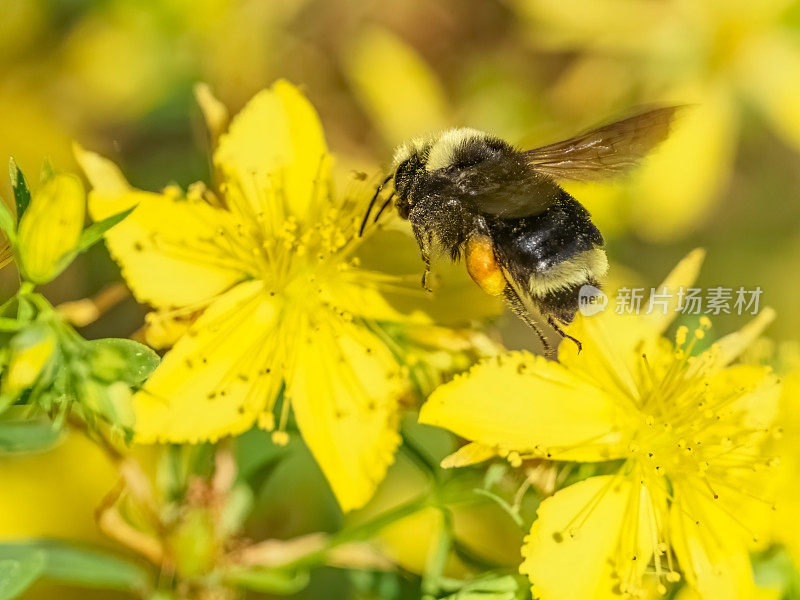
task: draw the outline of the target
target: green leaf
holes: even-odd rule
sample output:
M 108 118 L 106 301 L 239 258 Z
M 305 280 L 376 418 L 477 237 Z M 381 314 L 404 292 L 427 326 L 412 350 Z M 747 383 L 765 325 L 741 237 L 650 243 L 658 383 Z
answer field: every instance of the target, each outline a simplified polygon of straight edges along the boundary
M 150 348 L 133 340 L 117 338 L 109 338 L 89 341 L 91 349 L 91 355 L 89 359 L 89 366 L 94 377 L 107 382 L 123 381 L 132 386 L 140 384 L 150 375 L 160 362 L 160 357 Z
M 18 560 L 22 556 L 38 553 L 44 557 L 43 569 L 39 576 L 55 582 L 79 586 L 121 590 L 142 589 L 147 587 L 149 580 L 148 573 L 137 564 L 102 551 L 79 547 L 60 542 L 45 540 L 5 544 L 0 544 L 0 561 L 9 560 Z M 7 597 L 0 594 L 0 599 Z
M 16 239 L 16 222 L 14 216 L 2 198 L 0 198 L 0 230 L 12 244 Z
M 5 332 L 13 332 L 18 330 L 24 326 L 25 324 L 16 319 L 7 317 L 0 317 L 0 331 Z
M 43 571 L 46 559 L 43 552 L 24 550 L 12 558 L 0 559 L 0 600 L 8 600 L 18 597 L 36 581 Z
M 62 433 L 48 421 L 32 420 L 6 420 L 0 422 L 0 453 L 27 452 L 45 449 L 53 445 Z
M 85 251 L 103 238 L 104 234 L 111 228 L 119 223 L 129 215 L 135 208 L 136 208 L 135 206 L 123 211 L 115 214 L 100 221 L 94 223 L 85 229 L 82 233 L 75 251 L 75 255 Z
M 259 592 L 272 594 L 289 595 L 297 593 L 306 587 L 309 581 L 309 575 L 307 571 L 288 572 L 279 570 L 270 570 L 259 568 L 230 567 L 223 576 L 224 580 L 229 584 Z
M 41 170 L 40 177 L 41 184 L 45 184 L 55 176 L 55 171 L 49 158 L 45 158 L 43 162 Z
M 30 191 L 24 176 L 13 158 L 9 159 L 9 175 L 14 195 L 16 206 L 16 210 L 17 222 L 19 222 L 30 203 L 31 199 Z

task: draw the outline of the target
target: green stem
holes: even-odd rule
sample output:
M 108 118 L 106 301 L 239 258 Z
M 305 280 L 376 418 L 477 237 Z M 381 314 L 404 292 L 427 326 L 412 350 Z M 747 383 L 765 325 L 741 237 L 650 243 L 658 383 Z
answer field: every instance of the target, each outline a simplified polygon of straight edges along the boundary
M 396 521 L 411 515 L 431 505 L 431 500 L 427 492 L 415 498 L 410 501 L 384 513 L 370 520 L 360 524 L 348 530 L 345 530 L 333 535 L 329 543 L 329 547 L 336 546 L 345 543 L 367 539 L 371 538 L 381 530 Z
M 325 548 L 302 557 L 281 567 L 288 570 L 313 566 L 324 561 L 327 553 L 331 549 L 344 544 L 369 539 L 373 537 L 381 530 L 387 526 L 401 519 L 411 515 L 431 505 L 430 500 L 427 493 L 415 498 L 350 529 L 344 530 L 332 535 Z
M 452 513 L 447 508 L 440 508 L 443 519 L 442 526 L 433 552 L 429 555 L 423 576 L 421 588 L 422 594 L 422 600 L 434 600 L 438 595 L 440 591 L 444 573 L 453 543 L 453 526 Z
M 403 426 L 401 429 L 401 435 L 403 442 L 401 449 L 424 474 L 430 479 L 437 483 L 441 478 L 441 470 L 438 464 L 431 458 L 429 454 L 416 443 L 407 432 Z

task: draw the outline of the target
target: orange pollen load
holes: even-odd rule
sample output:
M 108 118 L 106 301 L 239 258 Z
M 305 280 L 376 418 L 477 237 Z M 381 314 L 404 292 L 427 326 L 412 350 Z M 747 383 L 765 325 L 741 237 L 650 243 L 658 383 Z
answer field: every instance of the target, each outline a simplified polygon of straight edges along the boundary
M 496 260 L 491 239 L 487 236 L 481 235 L 473 235 L 467 240 L 466 249 L 466 264 L 468 272 L 477 285 L 487 293 L 494 296 L 500 295 L 504 290 L 507 283 L 501 267 Z

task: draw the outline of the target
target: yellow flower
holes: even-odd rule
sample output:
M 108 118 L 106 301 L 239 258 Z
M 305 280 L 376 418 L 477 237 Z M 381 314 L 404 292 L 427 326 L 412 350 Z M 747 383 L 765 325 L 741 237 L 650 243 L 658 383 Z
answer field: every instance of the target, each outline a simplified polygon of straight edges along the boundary
M 785 76 L 800 69 L 800 42 L 786 14 L 797 4 L 792 0 L 765 0 L 759 3 L 742 0 L 667 0 L 655 3 L 644 0 L 568 0 L 560 3 L 543 0 L 515 0 L 519 12 L 530 21 L 537 43 L 553 50 L 574 52 L 577 56 L 551 91 L 551 103 L 567 113 L 578 112 L 590 120 L 603 118 L 629 104 L 631 96 L 647 102 L 687 103 L 695 106 L 676 124 L 674 134 L 627 184 L 612 191 L 622 215 L 610 215 L 611 225 L 621 216 L 637 234 L 652 240 L 670 240 L 687 234 L 695 224 L 708 217 L 729 178 L 742 116 L 749 107 L 760 111 L 782 137 L 800 148 L 800 85 L 797 78 Z M 596 192 L 601 215 L 608 192 L 600 188 Z M 593 213 L 595 192 L 581 195 Z M 593 93 L 600 88 L 609 92 Z
M 675 314 L 675 305 L 642 316 L 618 315 L 612 311 L 589 317 L 579 316 L 568 332 L 584 343 L 580 354 L 573 344 L 562 344 L 558 362 L 520 352 L 482 362 L 463 376 L 437 389 L 420 411 L 420 422 L 447 428 L 472 442 L 447 459 L 447 466 L 467 464 L 500 454 L 514 463 L 531 457 L 607 464 L 596 475 L 562 489 L 543 502 L 522 551 L 525 557 L 521 570 L 531 578 L 535 598 L 564 600 L 643 595 L 653 573 L 659 590 L 680 579 L 679 571 L 702 598 L 744 598 L 754 588 L 747 549 L 754 536 L 742 511 L 769 508 L 753 499 L 762 495 L 761 479 L 770 461 L 761 448 L 777 409 L 779 385 L 768 367 L 728 364 L 754 340 L 774 316 L 768 309 L 740 331 L 725 337 L 697 356 L 692 351 L 711 324 L 704 318 L 691 338 L 686 327 L 679 327 L 674 344 L 661 336 Z M 674 290 L 692 284 L 704 254 L 696 250 L 679 264 L 659 289 Z
M 46 283 L 56 276 L 69 264 L 69 259 L 76 249 L 83 229 L 85 210 L 85 194 L 80 180 L 74 175 L 60 174 L 54 176 L 41 187 L 33 196 L 30 204 L 20 221 L 18 230 L 17 249 L 20 265 L 26 278 L 33 283 Z
M 360 507 L 369 499 L 393 457 L 399 438 L 397 431 L 398 400 L 406 388 L 399 361 L 385 344 L 375 321 L 398 321 L 404 318 L 389 307 L 378 289 L 384 283 L 397 285 L 395 278 L 359 268 L 353 254 L 361 241 L 356 234 L 368 197 L 337 199 L 330 188 L 330 160 L 321 125 L 313 107 L 292 84 L 280 81 L 254 96 L 219 138 L 213 163 L 222 181 L 217 194 L 197 183 L 185 194 L 171 188 L 160 194 L 132 190 L 114 165 L 97 155 L 77 149 L 78 158 L 91 181 L 90 210 L 95 220 L 136 205 L 130 216 L 105 237 L 137 300 L 151 304 L 164 316 L 199 316 L 169 351 L 143 391 L 134 397 L 138 442 L 197 442 L 240 433 L 257 423 L 270 430 L 275 427 L 274 407 L 283 396 L 275 442 L 285 441 L 284 427 L 291 407 L 299 429 L 345 511 Z
M 783 430 L 779 440 L 780 462 L 777 471 L 777 508 L 774 521 L 774 538 L 788 549 L 796 565 L 800 564 L 800 524 L 797 519 L 800 509 L 800 493 L 798 493 L 798 470 L 800 466 L 800 447 L 797 442 L 800 431 L 800 421 L 798 410 L 800 406 L 800 371 L 793 371 L 785 378 L 781 400 L 781 410 L 779 422 Z

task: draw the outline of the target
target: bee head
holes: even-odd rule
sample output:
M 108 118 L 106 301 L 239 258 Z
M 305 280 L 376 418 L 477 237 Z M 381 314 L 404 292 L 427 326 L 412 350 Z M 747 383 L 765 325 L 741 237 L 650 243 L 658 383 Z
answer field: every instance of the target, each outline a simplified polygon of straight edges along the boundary
M 487 160 L 496 160 L 498 156 L 505 152 L 511 151 L 511 147 L 505 142 L 486 133 L 471 128 L 459 128 L 448 130 L 426 138 L 413 139 L 397 148 L 394 155 L 393 168 L 394 187 L 396 195 L 395 205 L 400 216 L 407 219 L 423 188 L 424 182 L 432 176 L 441 182 L 442 176 Z
M 426 172 L 425 166 L 431 143 L 424 140 L 413 140 L 401 146 L 395 151 L 393 177 L 396 197 L 395 206 L 401 218 L 407 219 L 415 203 L 415 198 L 413 192 L 415 185 Z

